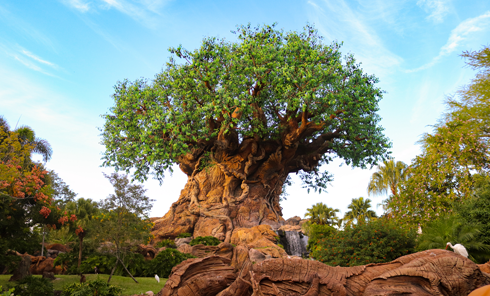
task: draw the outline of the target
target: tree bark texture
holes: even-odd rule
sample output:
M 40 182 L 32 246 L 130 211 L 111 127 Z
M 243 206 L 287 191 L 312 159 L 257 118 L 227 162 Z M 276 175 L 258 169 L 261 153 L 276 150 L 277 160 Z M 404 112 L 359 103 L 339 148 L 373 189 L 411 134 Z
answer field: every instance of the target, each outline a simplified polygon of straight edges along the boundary
M 235 228 L 248 228 L 259 225 L 266 224 L 278 229 L 283 224 L 282 211 L 279 200 L 283 185 L 289 173 L 299 169 L 300 160 L 294 160 L 294 152 L 276 143 L 264 143 L 260 145 L 251 139 L 246 139 L 238 146 L 238 140 L 229 142 L 224 147 L 234 146 L 234 149 L 215 149 L 210 152 L 193 155 L 185 155 L 180 162 L 180 167 L 188 176 L 188 181 L 181 193 L 178 201 L 174 203 L 164 217 L 156 221 L 152 233 L 155 237 L 155 242 L 168 238 L 174 238 L 180 234 L 185 232 L 192 233 L 194 237 L 211 235 L 225 242 L 230 242 L 232 233 Z
M 172 295 L 187 296 L 193 295 L 246 296 L 286 295 L 295 296 L 339 295 L 343 296 L 380 295 L 467 295 L 472 291 L 490 283 L 490 274 L 481 271 L 477 264 L 466 258 L 446 250 L 429 250 L 401 257 L 389 263 L 367 265 L 352 267 L 333 267 L 314 260 L 292 259 L 287 257 L 257 261 L 251 260 L 250 251 L 247 246 L 240 245 L 234 249 L 232 260 L 216 256 L 186 260 L 174 268 L 165 286 L 157 295 L 168 296 Z

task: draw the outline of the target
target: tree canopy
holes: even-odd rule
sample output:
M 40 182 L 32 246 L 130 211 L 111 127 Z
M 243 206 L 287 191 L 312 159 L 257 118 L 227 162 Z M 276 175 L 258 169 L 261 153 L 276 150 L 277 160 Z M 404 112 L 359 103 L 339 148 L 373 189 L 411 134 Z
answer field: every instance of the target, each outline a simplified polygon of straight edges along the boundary
M 325 45 L 315 29 L 307 25 L 302 33 L 277 30 L 274 25 L 252 28 L 248 25 L 238 27 L 235 33 L 239 41 L 233 42 L 213 37 L 205 38 L 198 49 L 190 52 L 181 47 L 169 48 L 172 55 L 165 69 L 151 81 L 144 79 L 133 81 L 124 80 L 116 85 L 114 95 L 115 104 L 104 117 L 106 121 L 102 131 L 103 142 L 106 147 L 103 164 L 122 170 L 134 170 L 135 179 L 145 179 L 152 171 L 160 181 L 173 164 L 178 164 L 186 174 L 191 175 L 199 158 L 220 148 L 233 154 L 244 140 L 252 139 L 269 154 L 281 148 L 285 174 L 299 171 L 306 183 L 317 189 L 330 180 L 327 173 L 317 175 L 319 166 L 330 161 L 335 153 L 349 164 L 361 167 L 374 164 L 385 156 L 390 145 L 379 123 L 378 104 L 383 92 L 375 85 L 378 81 L 377 77 L 364 73 L 351 54 L 342 58 L 339 43 Z M 178 64 L 177 58 L 184 62 Z
M 456 95 L 448 98 L 447 102 L 448 110 L 443 114 L 441 122 L 436 125 L 433 133 L 423 135 L 421 140 L 422 148 L 422 153 L 413 160 L 408 171 L 410 176 L 402 185 L 403 189 L 400 195 L 392 198 L 388 201 L 387 207 L 397 220 L 415 228 L 418 223 L 424 223 L 434 220 L 437 216 L 452 212 L 454 206 L 471 197 L 477 180 L 481 177 L 488 176 L 490 160 L 489 132 L 490 128 L 488 118 L 490 118 L 490 48 L 486 47 L 477 52 L 465 52 L 462 56 L 468 58 L 468 65 L 479 71 L 468 86 L 463 87 Z

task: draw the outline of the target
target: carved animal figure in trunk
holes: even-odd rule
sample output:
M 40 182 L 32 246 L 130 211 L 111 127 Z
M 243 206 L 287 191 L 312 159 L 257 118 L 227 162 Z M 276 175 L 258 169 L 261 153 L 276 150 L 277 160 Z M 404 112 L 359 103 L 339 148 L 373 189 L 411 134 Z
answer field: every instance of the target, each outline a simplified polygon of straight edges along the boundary
M 325 45 L 315 29 L 307 25 L 302 33 L 278 31 L 274 25 L 255 28 L 244 26 L 237 28 L 238 42 L 232 43 L 214 38 L 204 38 L 201 48 L 192 52 L 179 47 L 170 50 L 174 55 L 167 64 L 167 68 L 150 83 L 144 80 L 124 81 L 116 85 L 114 94 L 115 106 L 104 116 L 106 120 L 102 136 L 106 148 L 104 165 L 133 171 L 136 178 L 144 181 L 150 173 L 162 180 L 165 173 L 176 163 L 189 179 L 179 198 L 162 219 L 156 221 L 153 230 L 157 240 L 176 237 L 179 233 L 190 232 L 195 236 L 212 235 L 228 243 L 234 227 L 250 227 L 263 224 L 279 227 L 283 221 L 280 203 L 280 195 L 290 173 L 298 173 L 307 187 L 321 190 L 332 179 L 328 172 L 320 170 L 320 166 L 328 163 L 334 155 L 343 158 L 347 164 L 363 167 L 384 158 L 390 145 L 379 124 L 378 104 L 383 92 L 375 86 L 378 78 L 364 73 L 351 55 L 342 59 L 339 44 Z M 184 59 L 184 64 L 176 64 L 175 56 Z

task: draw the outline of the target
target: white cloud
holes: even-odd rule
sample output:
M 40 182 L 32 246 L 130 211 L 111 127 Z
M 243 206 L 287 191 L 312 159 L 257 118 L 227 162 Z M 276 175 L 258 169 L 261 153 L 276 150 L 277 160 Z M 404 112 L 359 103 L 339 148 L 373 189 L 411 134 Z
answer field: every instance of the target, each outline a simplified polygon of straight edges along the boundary
M 448 14 L 449 10 L 450 2 L 449 0 L 419 0 L 418 2 L 417 0 L 417 5 L 422 8 L 425 12 L 430 13 L 427 17 L 427 19 L 432 21 L 435 23 L 440 23 L 444 21 L 444 17 Z
M 81 12 L 84 13 L 90 10 L 91 9 L 90 4 L 89 2 L 85 2 L 84 0 L 62 0 L 62 3 L 66 5 L 76 9 Z
M 344 1 L 319 1 L 309 0 L 308 4 L 314 8 L 309 11 L 311 21 L 319 30 L 321 34 L 328 40 L 344 40 L 347 50 L 352 50 L 356 59 L 362 62 L 362 68 L 368 73 L 374 73 L 378 76 L 389 78 L 389 74 L 396 70 L 403 60 L 403 59 L 386 48 L 381 40 L 373 28 L 369 26 L 368 22 L 364 20 L 364 15 L 355 11 Z
M 416 72 L 427 69 L 431 67 L 437 63 L 444 57 L 449 55 L 458 49 L 462 42 L 466 41 L 470 38 L 473 33 L 486 30 L 490 28 L 490 11 L 487 11 L 486 13 L 476 17 L 468 19 L 460 23 L 456 28 L 452 30 L 448 40 L 445 45 L 440 48 L 439 54 L 435 57 L 428 63 L 422 66 L 415 69 L 407 70 L 405 71 L 408 73 Z
M 45 60 L 17 45 L 12 46 L 7 43 L 0 43 L 0 53 L 3 52 L 7 56 L 15 60 L 30 69 L 44 74 L 50 76 L 60 78 L 44 70 L 40 64 L 49 66 L 56 69 L 60 68 L 57 65 Z
M 49 66 L 53 68 L 58 68 L 58 66 L 48 61 L 44 60 L 43 59 L 28 51 L 24 49 L 23 48 L 20 52 L 26 56 L 38 62 Z

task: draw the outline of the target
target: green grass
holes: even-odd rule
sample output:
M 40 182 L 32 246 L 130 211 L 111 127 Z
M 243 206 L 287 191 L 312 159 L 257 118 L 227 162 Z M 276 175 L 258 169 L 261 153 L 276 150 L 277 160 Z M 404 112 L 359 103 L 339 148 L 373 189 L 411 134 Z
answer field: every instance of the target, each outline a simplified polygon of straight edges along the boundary
M 136 283 L 129 277 L 117 276 L 113 276 L 109 284 L 118 286 L 123 288 L 122 295 L 127 295 L 142 294 L 148 291 L 152 291 L 156 294 L 162 289 L 167 279 L 161 278 L 159 283 L 152 277 L 136 277 L 136 280 L 140 283 Z M 64 286 L 77 282 L 77 284 L 81 278 L 77 275 L 54 275 L 57 279 L 53 281 L 54 289 L 57 290 L 63 290 Z M 0 285 L 5 289 L 7 285 L 14 286 L 16 282 L 8 282 L 11 276 L 12 275 L 0 275 Z M 103 274 L 96 275 L 92 274 L 85 274 L 87 280 L 94 280 L 98 278 L 107 281 L 109 275 Z M 37 277 L 41 277 L 41 275 L 34 275 Z

